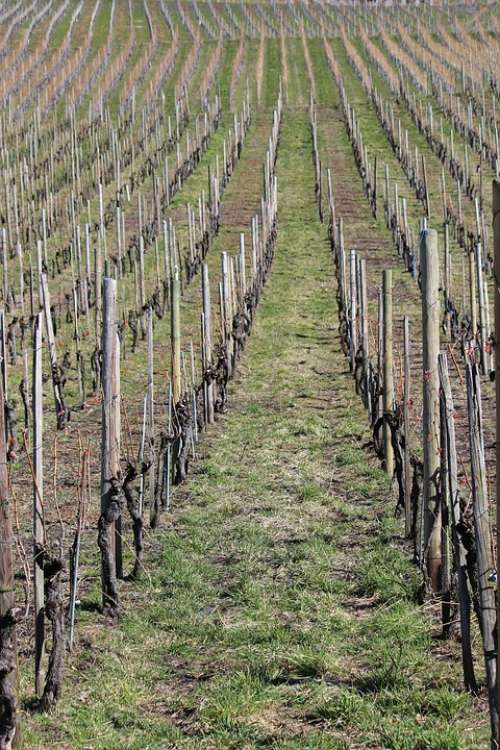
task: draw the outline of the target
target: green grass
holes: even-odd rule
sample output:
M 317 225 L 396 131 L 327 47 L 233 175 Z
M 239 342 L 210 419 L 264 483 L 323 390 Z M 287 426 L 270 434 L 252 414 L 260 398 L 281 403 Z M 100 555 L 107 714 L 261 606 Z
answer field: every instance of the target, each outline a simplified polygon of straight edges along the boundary
M 403 531 L 393 517 L 394 502 L 387 478 L 366 448 L 366 419 L 337 343 L 333 271 L 324 228 L 318 223 L 314 201 L 309 129 L 306 109 L 285 112 L 278 163 L 279 237 L 274 267 L 257 315 L 254 331 L 230 394 L 230 410 L 203 439 L 203 455 L 188 482 L 175 493 L 175 514 L 151 541 L 142 583 L 122 585 L 126 613 L 117 628 L 96 624 L 97 580 L 84 597 L 78 613 L 77 646 L 69 663 L 64 695 L 54 714 L 25 716 L 25 746 L 107 750 L 125 748 L 345 750 L 365 747 L 395 750 L 471 750 L 482 744 L 475 707 L 461 689 L 459 664 L 450 657 L 438 659 L 431 628 L 417 602 L 417 581 L 408 550 L 397 541 Z M 274 43 L 267 45 L 266 64 L 272 64 Z

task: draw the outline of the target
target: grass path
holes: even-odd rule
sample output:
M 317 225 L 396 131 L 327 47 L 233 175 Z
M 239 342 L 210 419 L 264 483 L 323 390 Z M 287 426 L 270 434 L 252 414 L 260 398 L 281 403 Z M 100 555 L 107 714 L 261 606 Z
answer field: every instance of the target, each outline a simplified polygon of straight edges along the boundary
M 231 386 L 229 411 L 203 441 L 203 458 L 177 494 L 174 520 L 155 537 L 143 584 L 125 596 L 127 613 L 118 628 L 95 627 L 95 612 L 81 613 L 77 647 L 60 705 L 54 715 L 29 717 L 25 735 L 29 748 L 94 748 L 100 750 L 171 748 L 186 750 L 245 749 L 344 750 L 362 748 L 405 750 L 457 750 L 481 746 L 472 703 L 459 689 L 460 674 L 442 644 L 431 644 L 422 611 L 416 604 L 418 580 L 398 542 L 402 529 L 393 516 L 393 500 L 386 479 L 367 448 L 366 420 L 338 345 L 333 274 L 325 230 L 316 219 L 307 109 L 301 108 L 285 112 L 278 165 L 280 214 L 279 239 L 275 263 L 237 379 Z

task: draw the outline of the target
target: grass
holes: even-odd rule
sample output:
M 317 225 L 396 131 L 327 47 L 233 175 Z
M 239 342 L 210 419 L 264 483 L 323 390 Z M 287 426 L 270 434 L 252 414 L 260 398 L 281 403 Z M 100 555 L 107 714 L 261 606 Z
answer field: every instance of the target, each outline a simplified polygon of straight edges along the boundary
M 479 748 L 482 736 L 473 702 L 461 690 L 458 664 L 438 653 L 417 599 L 417 582 L 407 549 L 397 542 L 402 530 L 393 517 L 394 502 L 388 480 L 366 448 L 366 419 L 337 343 L 337 324 L 331 258 L 314 204 L 310 138 L 306 107 L 285 112 L 278 163 L 279 238 L 275 263 L 238 376 L 231 387 L 229 411 L 204 438 L 203 455 L 188 482 L 175 493 L 175 514 L 151 542 L 142 583 L 122 586 L 126 612 L 118 627 L 95 626 L 96 581 L 80 604 L 76 651 L 71 659 L 63 697 L 54 714 L 25 716 L 25 747 L 85 749 L 138 748 L 346 750 L 366 747 L 395 750 L 461 750 Z M 268 42 L 266 63 L 272 64 L 280 48 Z M 291 77 L 297 65 L 298 46 L 291 55 Z

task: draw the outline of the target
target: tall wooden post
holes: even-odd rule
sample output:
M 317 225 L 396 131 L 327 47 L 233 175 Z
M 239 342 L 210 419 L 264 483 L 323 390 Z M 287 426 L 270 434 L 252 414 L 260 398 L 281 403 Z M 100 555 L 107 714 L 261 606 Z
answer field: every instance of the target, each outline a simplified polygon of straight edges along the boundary
M 57 359 L 56 345 L 52 321 L 49 290 L 46 274 L 42 273 L 41 278 L 41 284 L 45 324 L 47 336 L 49 356 L 54 397 L 57 422 L 58 428 L 64 427 L 66 419 L 66 410 L 62 390 L 57 375 L 58 370 Z
M 478 332 L 478 317 L 477 304 L 476 281 L 475 251 L 469 251 L 469 290 L 471 337 L 476 339 Z
M 482 243 L 479 241 L 475 243 L 476 267 L 476 273 L 478 293 L 479 309 L 479 329 L 480 357 L 482 369 L 484 374 L 489 374 L 491 367 L 489 349 L 488 345 L 490 333 L 490 326 L 489 309 L 487 297 L 487 288 L 484 277 L 483 270 L 483 252 Z
M 180 324 L 180 284 L 178 267 L 175 266 L 171 281 L 171 369 L 172 395 L 174 407 L 180 400 L 182 395 L 181 372 L 181 347 Z
M 445 221 L 443 226 L 444 230 L 444 294 L 446 319 L 447 335 L 451 337 L 451 322 L 449 309 L 452 293 L 452 269 L 450 249 L 449 230 L 449 224 Z
M 370 419 L 372 419 L 372 408 L 370 386 L 370 375 L 368 313 L 366 270 L 366 263 L 365 259 L 359 259 L 359 288 L 360 310 L 360 332 L 362 345 L 363 365 L 363 380 L 365 403 Z
M 120 542 L 120 538 L 116 533 L 116 527 L 120 520 L 121 510 L 115 491 L 115 483 L 120 477 L 120 370 L 119 341 L 117 327 L 117 282 L 113 279 L 105 277 L 103 287 L 102 369 L 102 424 L 101 447 L 101 517 L 99 521 L 99 539 L 102 556 L 102 584 L 103 608 L 113 616 L 118 615 L 120 605 L 116 579 L 117 575 L 117 558 L 120 567 L 121 554 L 117 546 Z
M 153 328 L 153 308 L 149 306 L 147 310 L 147 416 L 148 430 L 149 462 L 150 464 L 149 475 L 150 527 L 154 528 L 158 525 L 159 519 L 158 507 L 155 496 L 155 487 L 156 469 L 154 443 L 154 351 Z
M 497 667 L 495 635 L 496 619 L 496 603 L 495 590 L 491 578 L 494 567 L 493 548 L 488 508 L 488 499 L 487 476 L 484 451 L 480 378 L 477 365 L 468 363 L 467 368 L 467 390 L 469 421 L 469 441 L 471 460 L 471 472 L 476 551 L 479 615 L 483 645 L 492 734 L 492 747 L 499 747 L 495 742 L 499 735 L 499 717 L 497 707 Z
M 437 237 L 437 230 L 425 229 L 421 233 L 420 250 L 422 286 L 423 375 L 423 454 L 424 458 L 423 483 L 424 541 L 426 545 L 426 558 L 427 574 L 434 592 L 438 592 L 440 588 L 441 554 L 441 504 L 438 490 L 439 454 L 439 384 L 438 359 L 440 344 L 439 264 Z
M 246 292 L 246 268 L 245 245 L 245 234 L 241 232 L 240 237 L 240 256 L 239 254 L 240 263 L 239 269 L 240 275 L 240 281 L 241 295 L 242 301 L 243 303 L 245 298 Z
M 496 401 L 496 510 L 497 518 L 496 531 L 497 537 L 496 541 L 497 559 L 496 563 L 497 577 L 500 570 L 500 451 L 500 323 L 500 180 L 493 180 L 493 220 L 494 242 L 494 266 L 495 310 L 495 373 Z M 500 598 L 497 593 L 497 631 L 498 641 L 500 644 Z M 500 715 L 500 681 L 497 679 L 497 715 Z M 500 650 L 497 650 L 498 656 L 497 675 L 500 674 Z M 500 732 L 496 738 L 497 744 L 500 747 Z
M 358 303 L 357 277 L 356 272 L 356 252 L 351 249 L 350 254 L 349 270 L 350 274 L 349 297 L 350 302 L 349 307 L 350 335 L 351 351 L 350 350 L 351 364 L 351 370 L 355 374 L 356 364 L 356 358 L 358 346 L 358 325 L 357 321 Z
M 409 319 L 406 315 L 403 322 L 404 330 L 404 383 L 403 406 L 403 424 L 405 445 L 404 456 L 404 492 L 405 514 L 405 534 L 408 539 L 411 535 L 413 520 L 412 516 L 411 497 L 412 484 L 410 456 L 411 456 L 411 449 L 409 415 L 411 394 L 411 384 L 410 380 L 411 376 L 410 360 L 411 356 L 410 329 L 410 323 Z
M 446 354 L 442 352 L 439 356 L 439 373 L 441 392 L 441 426 L 442 442 L 441 446 L 443 458 L 442 474 L 446 471 L 446 477 L 442 476 L 442 493 L 446 492 L 448 497 L 444 499 L 449 512 L 452 529 L 453 549 L 456 573 L 458 605 L 460 617 L 462 656 L 465 689 L 476 693 L 477 687 L 474 670 L 474 662 L 471 645 L 471 636 L 470 621 L 471 605 L 468 582 L 467 554 L 459 530 L 462 526 L 462 517 L 459 491 L 454 419 L 454 408 Z
M 211 367 L 212 361 L 212 332 L 211 311 L 210 288 L 208 270 L 207 264 L 203 262 L 202 275 L 203 322 L 203 353 L 204 367 L 207 368 Z M 214 420 L 214 383 L 208 382 L 205 387 L 206 403 L 206 415 L 207 423 L 211 424 Z
M 35 319 L 33 338 L 33 382 L 32 393 L 33 415 L 33 479 L 34 483 L 33 496 L 33 530 L 34 552 L 34 604 L 35 626 L 35 689 L 38 696 L 42 696 L 44 679 L 42 665 L 45 637 L 44 576 L 42 564 L 44 541 L 43 496 L 43 395 L 42 372 L 42 331 L 43 313 L 38 313 Z
M 2 708 L 2 719 L 0 723 L 0 747 L 11 748 L 19 734 L 17 707 L 17 653 L 15 595 L 13 567 L 13 557 L 14 541 L 11 508 L 9 496 L 9 482 L 7 466 L 7 454 L 5 420 L 5 397 L 2 381 L 0 377 L 0 616 L 1 620 L 0 631 L 0 660 L 2 667 L 0 674 L 0 701 Z
M 393 413 L 394 405 L 393 353 L 393 323 L 392 300 L 392 270 L 386 269 L 383 273 L 383 395 L 384 423 L 383 429 L 384 449 L 385 468 L 391 479 L 394 472 L 394 459 L 391 435 L 391 429 L 390 425 L 385 417 Z

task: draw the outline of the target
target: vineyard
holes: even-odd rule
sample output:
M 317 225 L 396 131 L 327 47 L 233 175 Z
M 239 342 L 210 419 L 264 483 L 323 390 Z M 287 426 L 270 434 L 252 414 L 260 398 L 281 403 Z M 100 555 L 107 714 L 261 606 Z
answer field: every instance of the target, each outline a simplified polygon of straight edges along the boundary
M 413 5 L 346 4 L 332 0 L 0 0 L 0 470 L 0 748 L 302 750 L 470 750 L 500 747 L 496 582 L 499 551 L 500 366 L 495 363 L 495 332 L 500 331 L 500 97 L 500 13 L 496 3 Z

